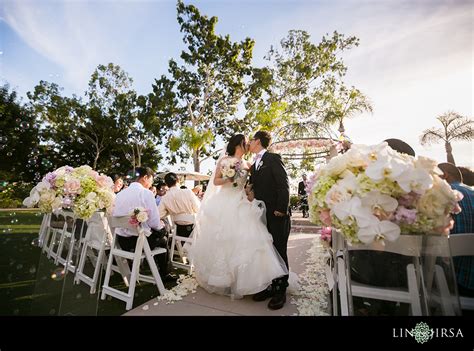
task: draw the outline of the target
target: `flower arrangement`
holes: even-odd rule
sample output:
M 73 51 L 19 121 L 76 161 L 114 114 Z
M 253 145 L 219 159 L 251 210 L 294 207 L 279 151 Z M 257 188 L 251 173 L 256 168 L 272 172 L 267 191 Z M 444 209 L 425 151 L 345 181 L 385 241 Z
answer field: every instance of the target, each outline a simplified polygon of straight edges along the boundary
M 100 174 L 88 166 L 82 166 L 75 168 L 69 166 L 65 166 L 45 175 L 40 183 L 37 184 L 30 192 L 30 196 L 23 200 L 23 204 L 27 207 L 33 207 L 38 206 L 42 213 L 48 213 L 62 209 L 62 208 L 71 209 L 77 217 L 84 219 L 90 218 L 94 212 L 104 209 L 110 213 L 115 199 L 115 195 L 112 189 L 113 185 L 112 179 L 104 174 Z
M 414 157 L 396 152 L 385 142 L 374 146 L 354 145 L 345 153 L 330 160 L 328 164 L 320 168 L 310 180 L 309 204 L 310 208 L 310 220 L 325 227 L 329 226 L 339 230 L 349 242 L 369 244 L 375 240 L 396 240 L 401 233 L 406 234 L 432 233 L 447 234 L 452 224 L 451 213 L 458 213 L 460 208 L 457 202 L 462 199 L 462 194 L 452 189 L 447 182 L 439 177 L 440 172 L 435 161 L 424 157 Z
M 324 247 L 328 249 L 331 245 L 332 237 L 332 228 L 330 227 L 322 227 L 320 235 L 320 239 L 323 246 Z
M 149 218 L 148 210 L 142 207 L 136 207 L 138 208 L 134 208 L 130 215 L 129 223 L 132 225 L 137 226 L 141 226 L 142 223 L 146 222 Z
M 238 183 L 238 179 L 247 176 L 242 168 L 242 161 L 236 158 L 226 158 L 221 161 L 221 172 L 224 179 L 232 179 L 234 188 L 235 187 L 237 187 Z

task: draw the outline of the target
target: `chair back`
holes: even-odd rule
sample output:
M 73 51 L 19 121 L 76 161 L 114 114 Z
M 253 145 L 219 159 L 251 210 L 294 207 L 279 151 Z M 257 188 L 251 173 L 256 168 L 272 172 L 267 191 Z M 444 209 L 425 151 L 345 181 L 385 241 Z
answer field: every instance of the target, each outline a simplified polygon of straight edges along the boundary
M 114 233 L 116 228 L 128 229 L 137 233 L 137 236 L 141 231 L 140 232 L 141 227 L 140 226 L 136 226 L 129 223 L 130 217 L 131 216 L 108 216 L 108 221 L 111 231 L 111 233 Z
M 418 235 L 400 235 L 398 239 L 394 241 L 390 241 L 386 240 L 384 244 L 366 244 L 347 245 L 347 248 L 349 251 L 364 250 L 389 252 L 406 256 L 416 257 L 420 257 L 421 253 L 422 243 L 422 236 Z
M 181 213 L 182 214 L 177 214 L 171 215 L 171 220 L 172 218 L 173 223 L 180 222 L 181 222 L 195 223 L 195 214 Z
M 463 233 L 461 234 L 453 234 L 449 236 L 449 243 L 451 255 L 454 257 L 459 256 L 474 256 L 474 233 Z
M 461 256 L 474 256 L 474 233 L 462 233 L 460 234 L 453 234 L 449 236 L 449 243 L 451 255 L 454 257 Z M 460 295 L 459 297 L 462 310 L 474 310 L 474 298 Z

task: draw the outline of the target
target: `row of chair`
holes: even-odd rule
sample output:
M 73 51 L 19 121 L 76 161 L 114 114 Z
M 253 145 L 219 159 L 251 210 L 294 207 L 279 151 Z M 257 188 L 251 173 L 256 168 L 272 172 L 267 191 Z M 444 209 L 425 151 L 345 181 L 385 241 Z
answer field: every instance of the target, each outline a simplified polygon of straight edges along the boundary
M 78 222 L 73 213 L 68 211 L 60 211 L 57 215 L 58 221 L 54 221 L 51 214 L 44 215 L 39 235 L 39 244 L 48 257 L 53 259 L 55 264 L 64 265 L 66 271 L 74 273 L 74 281 L 77 285 L 82 282 L 90 286 L 90 293 L 95 294 L 104 266 L 105 268 L 105 276 L 101 296 L 104 300 L 107 294 L 125 302 L 127 310 L 131 309 L 137 280 L 156 284 L 160 294 L 165 294 L 165 289 L 153 257 L 157 255 L 167 253 L 165 248 L 150 249 L 146 236 L 141 227 L 132 226 L 128 223 L 129 217 L 111 217 L 102 212 L 95 213 L 87 223 L 87 230 L 84 222 L 79 227 Z M 171 225 L 171 244 L 170 257 L 172 266 L 187 269 L 190 274 L 193 266 L 187 258 L 183 246 L 184 242 L 192 244 L 192 238 L 182 237 L 177 236 L 176 221 L 194 222 L 194 216 L 185 214 L 167 218 Z M 116 239 L 115 228 L 125 228 L 136 232 L 138 239 L 134 252 L 125 251 L 120 248 Z M 110 277 L 113 271 L 120 273 L 128 289 L 125 293 L 110 286 Z M 147 276 L 140 274 L 140 265 L 146 259 L 153 275 Z M 90 276 L 85 273 L 85 267 L 88 259 L 94 267 L 93 274 Z M 130 270 L 127 260 L 132 261 Z M 63 257 L 63 251 L 67 251 L 67 256 Z
M 474 298 L 462 296 L 457 299 L 455 284 L 451 284 L 452 288 L 450 290 L 446 273 L 436 259 L 447 253 L 435 252 L 443 250 L 436 243 L 428 247 L 423 247 L 423 235 L 402 235 L 394 242 L 386 241 L 382 251 L 397 254 L 412 258 L 411 263 L 406 265 L 407 288 L 382 287 L 360 283 L 351 279 L 351 270 L 349 257 L 350 253 L 360 250 L 372 251 L 381 249 L 370 245 L 349 245 L 339 232 L 333 231 L 332 241 L 331 280 L 333 284 L 332 294 L 333 298 L 333 315 L 341 315 L 346 316 L 354 314 L 353 297 L 360 297 L 409 304 L 411 315 L 429 315 L 433 305 L 438 305 L 443 315 L 456 315 L 460 313 L 459 307 L 464 310 L 474 310 Z M 474 252 L 474 234 L 457 234 L 449 236 L 449 253 L 452 257 L 461 256 L 472 256 Z M 433 284 L 437 287 L 434 290 Z

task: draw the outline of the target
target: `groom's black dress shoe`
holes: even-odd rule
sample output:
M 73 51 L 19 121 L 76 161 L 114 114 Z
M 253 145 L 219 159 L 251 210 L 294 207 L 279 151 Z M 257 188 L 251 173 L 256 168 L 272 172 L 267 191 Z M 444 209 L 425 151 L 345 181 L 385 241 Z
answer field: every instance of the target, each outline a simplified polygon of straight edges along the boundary
M 286 301 L 286 294 L 285 292 L 283 293 L 279 293 L 275 294 L 269 302 L 268 304 L 268 308 L 273 310 L 277 310 L 282 308 L 284 305 Z
M 252 297 L 254 301 L 260 302 L 265 300 L 271 297 L 273 297 L 273 290 L 268 288 L 256 294 Z

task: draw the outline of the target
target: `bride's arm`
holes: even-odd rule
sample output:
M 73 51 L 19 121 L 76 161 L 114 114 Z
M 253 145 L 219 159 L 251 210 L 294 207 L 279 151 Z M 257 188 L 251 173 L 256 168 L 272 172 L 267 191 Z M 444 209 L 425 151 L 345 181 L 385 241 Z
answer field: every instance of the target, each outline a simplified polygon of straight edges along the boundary
M 216 166 L 214 181 L 214 185 L 219 186 L 221 186 L 227 183 L 229 183 L 233 181 L 229 178 L 224 178 L 223 179 L 220 165 L 220 161 Z

